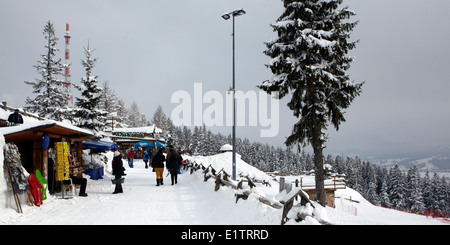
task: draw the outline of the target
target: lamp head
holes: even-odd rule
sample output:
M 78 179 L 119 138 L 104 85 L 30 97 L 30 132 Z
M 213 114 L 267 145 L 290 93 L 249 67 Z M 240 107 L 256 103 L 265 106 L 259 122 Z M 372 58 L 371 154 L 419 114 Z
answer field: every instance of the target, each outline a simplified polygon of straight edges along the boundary
M 233 15 L 236 16 L 240 16 L 246 14 L 246 11 L 244 9 L 240 9 L 240 10 L 233 11 Z
M 227 14 L 223 14 L 222 17 L 225 21 L 226 20 L 230 19 L 231 15 L 230 17 L 230 14 L 226 13 Z
M 246 11 L 244 9 L 241 9 L 237 10 L 223 14 L 222 17 L 225 20 L 227 20 L 231 18 L 231 16 L 235 17 L 236 16 L 240 16 L 246 14 Z

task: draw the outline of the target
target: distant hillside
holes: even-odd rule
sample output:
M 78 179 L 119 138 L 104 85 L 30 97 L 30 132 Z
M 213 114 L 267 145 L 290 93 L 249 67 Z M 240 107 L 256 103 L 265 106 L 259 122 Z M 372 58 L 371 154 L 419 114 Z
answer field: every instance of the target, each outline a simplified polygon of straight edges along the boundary
M 370 158 L 371 162 L 388 168 L 397 165 L 403 170 L 408 170 L 411 166 L 416 165 L 420 172 L 424 172 L 428 170 L 431 172 L 435 172 L 450 177 L 450 152 L 448 148 L 440 148 L 436 150 L 429 153 L 411 154 L 402 154 L 394 155 L 378 156 Z

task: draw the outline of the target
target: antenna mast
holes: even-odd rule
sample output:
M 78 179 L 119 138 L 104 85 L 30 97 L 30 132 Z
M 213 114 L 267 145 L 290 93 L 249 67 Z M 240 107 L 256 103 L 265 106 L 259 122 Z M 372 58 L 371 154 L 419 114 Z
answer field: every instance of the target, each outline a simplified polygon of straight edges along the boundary
M 65 80 L 64 84 L 66 92 L 68 95 L 66 103 L 70 107 L 74 106 L 73 105 L 73 97 L 71 89 L 71 84 L 70 65 L 70 39 L 71 37 L 69 33 L 69 25 L 70 24 L 66 23 L 66 28 L 65 43 L 65 65 L 64 63 L 65 71 L 65 75 L 64 73 Z

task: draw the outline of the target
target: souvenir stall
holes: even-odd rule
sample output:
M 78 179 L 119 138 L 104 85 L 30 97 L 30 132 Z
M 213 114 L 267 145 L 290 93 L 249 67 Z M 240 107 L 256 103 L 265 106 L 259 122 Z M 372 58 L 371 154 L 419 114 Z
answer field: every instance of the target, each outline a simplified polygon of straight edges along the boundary
M 83 159 L 83 163 L 84 173 L 90 176 L 90 178 L 94 180 L 103 179 L 105 165 L 107 165 L 108 157 L 103 153 L 110 151 L 114 151 L 118 149 L 118 146 L 113 142 L 98 141 L 98 142 L 85 141 L 82 143 L 83 147 L 83 152 L 84 156 Z M 112 156 L 109 157 L 112 158 Z
M 121 153 L 124 159 L 126 158 L 129 150 L 134 149 L 135 152 L 134 157 L 136 159 L 142 159 L 145 150 L 151 154 L 154 149 L 166 146 L 160 142 L 165 142 L 165 139 L 161 137 L 163 134 L 162 130 L 153 125 L 153 126 L 142 127 L 132 128 L 116 128 L 110 131 L 111 133 L 110 138 L 118 145 L 118 149 Z M 143 141 L 149 143 L 153 146 L 144 147 L 147 149 L 142 150 L 143 147 L 138 146 L 134 147 L 135 144 L 138 144 Z
M 50 120 L 39 121 L 12 127 L 0 128 L 0 133 L 4 135 L 6 143 L 14 143 L 17 147 L 23 169 L 36 177 L 41 176 L 51 194 L 55 192 L 61 191 L 61 187 L 60 182 L 68 179 L 71 173 L 72 166 L 81 166 L 83 154 L 82 149 L 82 142 L 93 135 L 90 131 L 76 127 L 72 125 Z

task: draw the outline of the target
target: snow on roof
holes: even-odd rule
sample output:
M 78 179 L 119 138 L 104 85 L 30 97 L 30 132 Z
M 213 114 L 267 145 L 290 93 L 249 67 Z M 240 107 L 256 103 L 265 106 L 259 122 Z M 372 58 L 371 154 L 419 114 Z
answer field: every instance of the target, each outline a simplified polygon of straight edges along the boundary
M 230 144 L 227 144 L 223 145 L 220 149 L 220 151 L 223 151 L 221 152 L 226 151 L 232 151 L 233 149 L 233 148 Z
M 5 135 L 7 135 L 16 133 L 32 129 L 38 127 L 46 126 L 55 125 L 68 129 L 90 135 L 94 135 L 93 134 L 90 130 L 80 128 L 68 123 L 60 122 L 52 120 L 44 120 L 42 121 L 38 121 L 27 123 L 22 124 L 17 126 L 0 128 L 0 134 Z
M 113 133 L 151 133 L 162 133 L 162 129 L 159 128 L 154 125 L 145 127 L 125 128 L 115 128 L 113 131 Z
M 9 116 L 9 115 L 12 113 L 5 110 L 1 107 L 0 108 L 0 119 L 7 120 Z
M 13 113 L 12 107 L 11 109 L 9 106 L 8 110 L 5 110 L 3 106 L 0 106 L 0 119 L 7 121 L 8 118 L 11 113 Z M 28 116 L 25 114 L 32 114 L 28 112 L 27 113 L 23 113 L 23 109 L 22 108 L 18 108 L 23 118 L 24 122 L 24 123 L 31 122 L 39 121 L 37 118 Z

